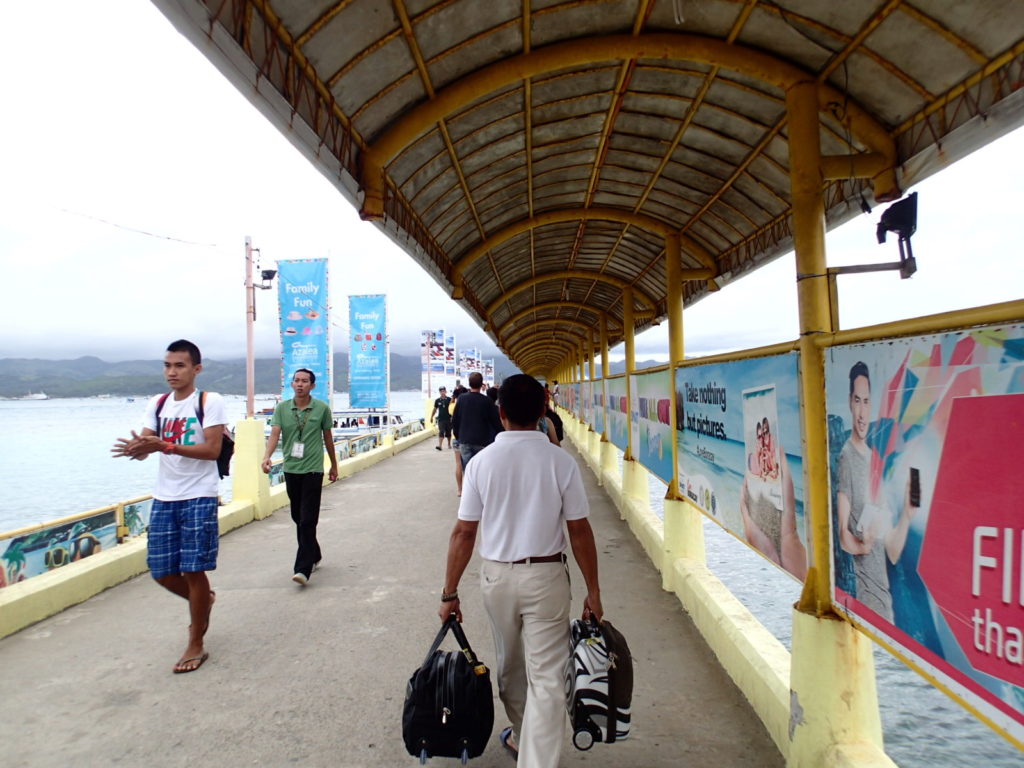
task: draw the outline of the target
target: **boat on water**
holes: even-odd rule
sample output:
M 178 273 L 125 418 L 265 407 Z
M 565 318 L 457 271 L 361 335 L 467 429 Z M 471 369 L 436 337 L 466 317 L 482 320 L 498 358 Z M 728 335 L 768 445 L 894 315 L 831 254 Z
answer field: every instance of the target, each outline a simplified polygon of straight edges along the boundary
M 51 399 L 43 392 L 41 391 L 36 393 L 28 392 L 30 393 L 16 399 L 20 400 L 46 400 Z

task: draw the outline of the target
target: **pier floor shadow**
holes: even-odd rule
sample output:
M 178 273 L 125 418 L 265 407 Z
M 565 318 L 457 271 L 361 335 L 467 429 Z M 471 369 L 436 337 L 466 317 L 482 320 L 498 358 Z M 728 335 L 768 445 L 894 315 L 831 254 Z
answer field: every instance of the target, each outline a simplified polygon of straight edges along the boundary
M 457 510 L 451 451 L 436 452 L 428 441 L 325 489 L 319 532 L 325 562 L 304 589 L 290 581 L 296 535 L 286 509 L 222 537 L 218 570 L 210 575 L 218 596 L 206 642 L 211 658 L 195 673 L 174 676 L 170 669 L 186 645 L 187 606 L 142 576 L 0 641 L 0 716 L 4 766 L 300 766 L 354 768 L 419 764 L 405 753 L 401 738 L 401 711 L 407 678 L 421 660 L 438 626 L 436 615 L 448 538 Z M 590 471 L 581 464 L 598 542 L 603 599 L 607 616 L 627 635 L 636 665 L 631 739 L 581 754 L 566 741 L 561 764 L 630 768 L 782 766 L 784 760 L 743 697 L 721 669 L 674 596 L 661 590 L 660 578 Z M 494 649 L 478 589 L 479 558 L 475 555 L 461 585 L 466 633 L 484 662 L 493 665 Z M 471 765 L 486 768 L 512 765 L 496 739 L 505 715 L 498 701 L 492 746 Z M 584 582 L 573 566 L 573 614 L 581 610 Z

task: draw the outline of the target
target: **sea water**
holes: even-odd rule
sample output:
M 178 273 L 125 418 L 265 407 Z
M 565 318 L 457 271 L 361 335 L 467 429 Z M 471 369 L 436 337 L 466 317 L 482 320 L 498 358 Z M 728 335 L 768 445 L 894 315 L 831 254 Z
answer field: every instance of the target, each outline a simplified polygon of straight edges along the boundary
M 104 398 L 61 398 L 42 401 L 0 401 L 0 460 L 4 481 L 0 504 L 0 532 L 37 524 L 150 494 L 155 483 L 158 461 L 153 457 L 141 462 L 113 457 L 110 452 L 118 437 L 129 437 L 132 430 L 140 431 L 149 397 L 138 397 L 131 401 L 124 397 Z M 391 411 L 407 421 L 423 417 L 424 397 L 417 391 L 391 392 Z M 244 396 L 226 395 L 227 415 L 232 424 L 245 417 L 246 403 Z M 333 408 L 344 409 L 349 406 L 347 393 L 335 393 Z M 272 396 L 260 396 L 255 403 L 256 412 L 275 403 Z M 230 477 L 221 481 L 222 496 L 230 496 Z
M 0 401 L 0 462 L 5 480 L 0 509 L 0 533 L 152 493 L 158 461 L 137 462 L 111 456 L 110 449 L 118 437 L 127 437 L 132 429 L 139 430 L 149 397 L 127 398 L 57 398 L 45 401 Z M 1007 768 L 1024 765 L 1023 754 L 884 650 L 876 647 L 875 660 L 886 752 L 903 768 Z M 707 519 L 704 524 L 708 565 L 733 593 L 785 646 L 790 647 L 792 606 L 799 597 L 800 583 Z M 391 410 L 407 421 L 423 417 L 424 398 L 419 391 L 391 392 Z M 650 483 L 651 508 L 661 517 L 666 486 L 652 476 Z M 245 397 L 226 396 L 229 419 L 245 418 Z M 335 393 L 335 409 L 348 407 L 347 393 Z M 274 403 L 266 396 L 256 399 L 257 411 Z M 803 474 L 791 466 L 795 482 Z M 230 479 L 221 482 L 229 490 Z

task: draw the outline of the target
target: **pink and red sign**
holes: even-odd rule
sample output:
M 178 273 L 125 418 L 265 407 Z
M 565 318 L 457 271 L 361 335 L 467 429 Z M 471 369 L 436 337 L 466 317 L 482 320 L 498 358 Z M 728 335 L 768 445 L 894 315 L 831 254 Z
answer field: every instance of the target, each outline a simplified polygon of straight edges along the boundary
M 833 506 L 833 578 L 835 607 L 879 639 L 1013 742 L 1024 748 L 1024 511 L 1020 502 L 1019 479 L 1024 472 L 1024 325 L 1013 325 L 831 348 L 826 361 L 826 385 Z

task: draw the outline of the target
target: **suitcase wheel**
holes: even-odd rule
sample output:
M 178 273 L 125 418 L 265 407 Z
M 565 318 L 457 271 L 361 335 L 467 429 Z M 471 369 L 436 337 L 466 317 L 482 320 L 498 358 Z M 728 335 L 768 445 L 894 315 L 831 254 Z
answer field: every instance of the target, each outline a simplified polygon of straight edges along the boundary
M 581 751 L 588 751 L 593 745 L 595 740 L 593 735 L 588 729 L 579 729 L 574 732 L 572 741 L 575 747 Z

